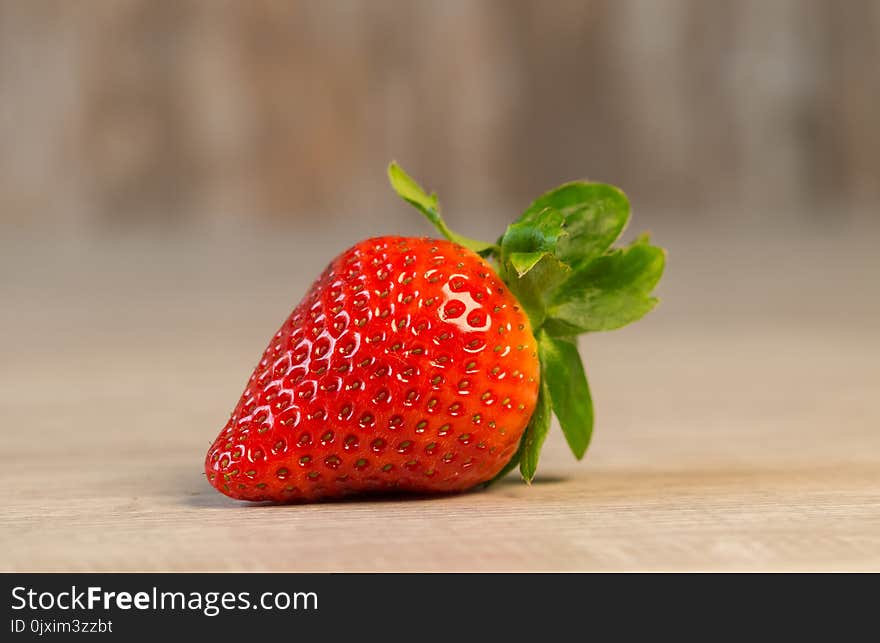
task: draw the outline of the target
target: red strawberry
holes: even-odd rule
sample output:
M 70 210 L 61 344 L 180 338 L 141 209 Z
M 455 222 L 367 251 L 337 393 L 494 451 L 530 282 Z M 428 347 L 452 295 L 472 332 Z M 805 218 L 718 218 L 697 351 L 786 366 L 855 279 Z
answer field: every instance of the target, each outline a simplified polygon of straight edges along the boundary
M 592 425 L 592 404 L 573 339 L 580 332 L 616 327 L 643 315 L 657 301 L 648 296 L 662 271 L 663 252 L 642 240 L 625 250 L 607 250 L 627 221 L 628 207 L 621 193 L 605 185 L 570 183 L 538 200 L 495 246 L 452 234 L 440 217 L 435 196 L 428 196 L 393 163 L 389 174 L 398 193 L 425 213 L 451 241 L 387 236 L 362 241 L 333 260 L 272 339 L 231 416 L 207 454 L 205 466 L 209 481 L 224 494 L 243 500 L 310 501 L 372 491 L 448 492 L 464 490 L 493 479 L 508 465 L 520 464 L 525 479 L 531 479 L 553 408 L 577 457 L 585 452 Z M 494 268 L 477 251 L 498 261 Z
M 400 489 L 418 491 L 462 490 L 493 477 L 512 456 L 536 404 L 539 374 L 537 347 L 526 314 L 488 264 L 474 252 L 448 241 L 391 237 L 365 240 L 334 259 L 268 346 L 229 422 L 211 449 L 207 463 L 209 479 L 230 496 L 249 500 L 330 497 L 368 489 Z

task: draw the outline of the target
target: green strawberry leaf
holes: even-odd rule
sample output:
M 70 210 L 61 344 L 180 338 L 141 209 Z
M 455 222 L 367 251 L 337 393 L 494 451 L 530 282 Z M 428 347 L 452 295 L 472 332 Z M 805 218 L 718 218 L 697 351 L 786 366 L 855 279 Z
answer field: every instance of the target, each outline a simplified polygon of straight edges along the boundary
M 556 288 L 566 281 L 571 272 L 570 268 L 551 253 L 541 253 L 537 260 L 521 277 L 509 257 L 507 262 L 502 264 L 502 277 L 525 310 L 535 331 L 540 328 L 544 320 L 549 299 Z
M 486 254 L 494 252 L 496 245 L 472 239 L 458 234 L 450 230 L 440 214 L 439 201 L 436 194 L 427 194 L 423 188 L 396 163 L 392 161 L 388 169 L 388 177 L 393 188 L 399 196 L 423 213 L 426 217 L 445 238 L 481 254 Z
M 537 251 L 535 252 L 516 252 L 512 253 L 507 257 L 510 264 L 516 271 L 518 277 L 522 277 L 538 263 L 548 253 L 543 251 Z
M 566 233 L 563 228 L 564 218 L 561 212 L 552 208 L 546 208 L 528 219 L 509 225 L 501 240 L 502 260 L 506 259 L 516 271 L 518 277 L 521 278 L 535 266 L 545 255 L 554 253 L 560 238 Z
M 616 249 L 590 262 L 578 270 L 574 271 L 556 291 L 546 307 L 545 331 L 554 336 L 570 336 L 586 332 L 616 329 L 638 320 L 654 308 L 658 300 L 650 294 L 663 274 L 665 263 L 665 250 L 650 244 L 647 237 L 642 236 L 626 249 Z
M 583 365 L 574 338 L 554 338 L 541 331 L 538 337 L 543 376 L 550 394 L 553 411 L 560 423 L 562 430 L 571 449 L 577 459 L 581 459 L 584 455 L 591 439 L 593 424 L 593 405 Z
M 508 253 L 541 251 L 546 252 L 554 252 L 559 239 L 564 233 L 563 225 L 565 221 L 564 214 L 550 206 L 534 214 L 527 219 L 521 219 L 517 222 L 509 225 L 502 238 L 501 243 L 502 250 Z
M 615 187 L 597 183 L 569 182 L 541 196 L 509 227 L 495 245 L 469 239 L 451 231 L 441 217 L 437 196 L 429 194 L 394 162 L 388 169 L 390 182 L 399 195 L 422 212 L 447 239 L 474 250 L 490 260 L 528 316 L 538 342 L 541 365 L 541 380 L 536 408 L 513 457 L 493 480 L 501 478 L 518 465 L 525 481 L 532 480 L 552 414 L 556 414 L 570 448 L 579 460 L 589 447 L 594 422 L 593 405 L 585 371 L 577 347 L 577 335 L 587 332 L 615 329 L 638 320 L 654 308 L 658 301 L 652 294 L 665 268 L 666 251 L 651 244 L 646 234 L 625 248 L 611 248 L 630 220 L 630 205 L 625 194 Z
M 620 235 L 628 223 L 630 215 L 630 205 L 624 193 L 615 187 L 599 183 L 573 182 L 563 185 L 543 195 L 531 204 L 515 225 L 533 221 L 538 214 L 549 207 L 563 214 L 566 234 L 559 239 L 556 253 L 560 259 L 574 268 L 578 268 L 604 253 Z
M 550 427 L 551 415 L 551 407 L 550 396 L 543 378 L 540 387 L 535 410 L 522 438 L 521 447 L 521 454 L 519 462 L 521 475 L 525 481 L 529 482 L 534 478 L 541 449 Z
M 430 219 L 438 216 L 439 208 L 439 202 L 436 194 L 428 195 L 421 186 L 400 167 L 396 162 L 392 162 L 388 169 L 389 180 L 398 195 L 422 211 Z

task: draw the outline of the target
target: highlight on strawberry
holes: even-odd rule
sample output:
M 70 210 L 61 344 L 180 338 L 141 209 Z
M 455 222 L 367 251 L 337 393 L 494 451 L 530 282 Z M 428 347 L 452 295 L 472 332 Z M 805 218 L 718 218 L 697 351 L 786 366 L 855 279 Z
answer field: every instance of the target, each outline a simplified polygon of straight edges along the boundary
M 665 251 L 643 235 L 625 247 L 612 247 L 628 223 L 631 207 L 620 189 L 599 183 L 571 181 L 536 199 L 494 244 L 473 240 L 451 231 L 441 216 L 437 195 L 427 193 L 394 162 L 387 171 L 393 189 L 433 224 L 444 239 L 380 236 L 360 242 L 333 259 L 268 344 L 230 418 L 206 454 L 205 472 L 213 487 L 230 497 L 249 501 L 306 502 L 370 493 L 411 492 L 420 494 L 462 491 L 503 477 L 516 466 L 527 483 L 535 476 L 541 449 L 554 414 L 575 457 L 582 459 L 590 442 L 594 421 L 593 404 L 576 341 L 581 333 L 616 329 L 641 318 L 658 303 L 652 292 L 665 269 Z

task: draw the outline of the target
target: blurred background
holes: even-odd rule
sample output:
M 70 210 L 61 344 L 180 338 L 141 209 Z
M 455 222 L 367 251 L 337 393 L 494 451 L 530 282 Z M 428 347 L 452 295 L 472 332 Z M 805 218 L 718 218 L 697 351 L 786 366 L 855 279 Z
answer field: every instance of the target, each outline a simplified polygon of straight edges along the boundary
M 877 211 L 880 199 L 880 4 L 875 0 L 554 0 L 550 2 L 508 0 L 212 1 L 89 0 L 84 2 L 1 0 L 0 19 L 0 226 L 71 226 L 89 230 L 146 223 L 205 226 L 256 221 L 291 224 L 314 216 L 340 224 L 356 216 L 382 217 L 392 229 L 399 215 L 382 173 L 392 157 L 439 191 L 453 220 L 465 211 L 492 217 L 497 229 L 537 194 L 567 179 L 586 177 L 622 185 L 651 224 L 669 216 L 698 222 L 716 214 L 750 222 L 785 216 L 841 220 Z

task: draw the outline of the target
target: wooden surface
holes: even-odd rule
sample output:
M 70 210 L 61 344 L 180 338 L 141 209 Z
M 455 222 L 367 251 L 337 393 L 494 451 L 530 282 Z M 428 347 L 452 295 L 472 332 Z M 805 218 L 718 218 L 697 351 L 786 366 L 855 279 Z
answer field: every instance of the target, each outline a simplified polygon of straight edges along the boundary
M 0 570 L 699 570 L 880 569 L 880 352 L 877 229 L 858 225 L 847 232 L 816 230 L 745 233 L 740 230 L 654 231 L 672 252 L 660 310 L 632 329 L 587 337 L 581 344 L 598 407 L 594 445 L 583 462 L 575 463 L 554 434 L 531 488 L 510 479 L 488 491 L 426 500 L 388 500 L 304 506 L 250 506 L 221 497 L 201 476 L 203 454 L 229 412 L 267 339 L 330 255 L 363 232 L 349 229 L 342 243 L 320 235 L 172 236 L 150 233 L 95 239 L 5 235 L 0 253 L 0 412 L 3 464 L 0 468 Z

